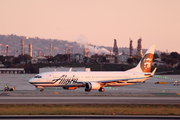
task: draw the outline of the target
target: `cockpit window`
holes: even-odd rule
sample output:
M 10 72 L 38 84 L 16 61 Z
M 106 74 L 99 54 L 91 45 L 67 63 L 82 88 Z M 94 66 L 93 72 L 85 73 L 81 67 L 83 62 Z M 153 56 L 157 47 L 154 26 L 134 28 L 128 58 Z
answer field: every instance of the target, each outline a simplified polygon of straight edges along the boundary
M 42 78 L 42 76 L 37 75 L 35 76 L 33 77 L 35 78 Z
M 38 78 L 38 76 L 34 76 L 34 78 Z

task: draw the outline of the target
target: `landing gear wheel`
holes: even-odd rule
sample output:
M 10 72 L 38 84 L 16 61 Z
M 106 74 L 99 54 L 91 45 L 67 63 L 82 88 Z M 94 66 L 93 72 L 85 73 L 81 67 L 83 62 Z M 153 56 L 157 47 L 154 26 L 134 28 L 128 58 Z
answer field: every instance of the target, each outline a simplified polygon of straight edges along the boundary
M 104 88 L 101 88 L 97 91 L 102 92 L 106 91 L 105 90 Z
M 85 92 L 90 92 L 92 90 L 88 89 L 85 89 Z
M 45 91 L 43 90 L 45 89 L 40 89 L 41 92 Z

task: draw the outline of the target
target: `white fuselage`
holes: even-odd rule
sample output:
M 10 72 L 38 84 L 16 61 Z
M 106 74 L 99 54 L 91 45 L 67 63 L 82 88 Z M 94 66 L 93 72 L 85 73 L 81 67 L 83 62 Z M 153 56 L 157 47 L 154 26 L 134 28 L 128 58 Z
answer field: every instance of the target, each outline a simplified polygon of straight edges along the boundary
M 30 83 L 36 86 L 49 87 L 69 87 L 74 86 L 81 85 L 86 82 L 100 82 L 113 81 L 108 83 L 104 86 L 122 86 L 134 84 L 138 82 L 143 82 L 146 78 L 144 74 L 144 73 L 126 72 L 47 72 L 45 73 L 41 73 L 37 75 L 33 78 L 29 80 Z M 119 82 L 112 82 L 114 81 L 118 81 L 119 79 Z M 126 81 L 123 81 L 123 79 L 126 79 Z

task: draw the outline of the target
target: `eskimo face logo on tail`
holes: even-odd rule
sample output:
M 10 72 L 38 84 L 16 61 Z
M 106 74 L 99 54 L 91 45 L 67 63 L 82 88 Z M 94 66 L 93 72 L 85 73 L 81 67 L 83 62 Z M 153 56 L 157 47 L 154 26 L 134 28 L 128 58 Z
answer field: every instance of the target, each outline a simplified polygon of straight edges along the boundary
M 154 54 L 148 53 L 150 54 L 146 54 L 142 60 L 140 65 L 143 72 L 150 72 L 151 71 L 151 67 L 153 59 Z

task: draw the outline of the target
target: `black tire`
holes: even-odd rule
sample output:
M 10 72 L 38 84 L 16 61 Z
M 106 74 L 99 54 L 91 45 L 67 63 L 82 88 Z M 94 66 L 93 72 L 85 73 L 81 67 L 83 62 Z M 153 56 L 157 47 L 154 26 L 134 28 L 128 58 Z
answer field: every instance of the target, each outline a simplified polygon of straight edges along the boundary
M 85 92 L 90 92 L 92 90 L 88 89 L 85 89 Z
M 102 92 L 106 91 L 105 90 L 104 88 L 101 88 L 97 91 Z
M 45 89 L 40 89 L 41 92 L 45 91 L 43 90 Z

